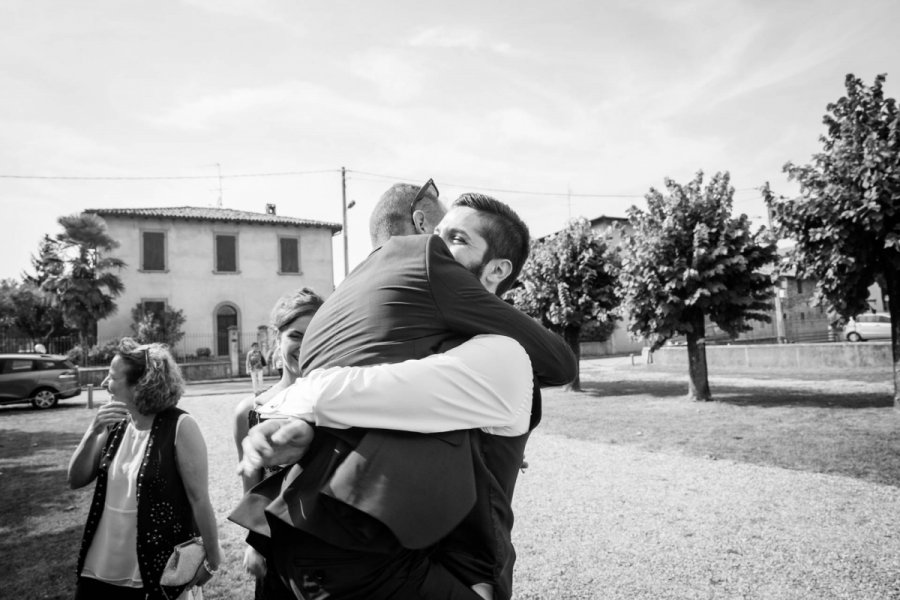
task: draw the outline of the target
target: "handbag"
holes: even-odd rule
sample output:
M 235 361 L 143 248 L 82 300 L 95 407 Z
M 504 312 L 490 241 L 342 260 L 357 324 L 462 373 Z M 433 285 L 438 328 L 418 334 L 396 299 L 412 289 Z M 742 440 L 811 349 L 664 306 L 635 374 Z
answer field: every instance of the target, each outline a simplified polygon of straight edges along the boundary
M 160 581 L 161 585 L 172 586 L 181 586 L 189 584 L 196 580 L 205 563 L 206 555 L 201 537 L 196 537 L 183 543 L 176 545 L 164 568 Z

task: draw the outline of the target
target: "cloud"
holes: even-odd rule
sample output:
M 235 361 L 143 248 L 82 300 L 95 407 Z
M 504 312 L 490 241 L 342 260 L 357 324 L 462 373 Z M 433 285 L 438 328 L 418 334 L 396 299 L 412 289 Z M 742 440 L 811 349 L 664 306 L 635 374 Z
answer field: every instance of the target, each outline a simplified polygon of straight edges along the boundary
M 293 30 L 297 29 L 296 22 L 291 19 L 286 19 L 281 10 L 283 6 L 271 0 L 182 0 L 184 3 L 211 13 L 243 18 L 249 18 Z
M 236 128 L 251 126 L 255 123 L 275 120 L 286 125 L 313 125 L 327 123 L 370 121 L 380 123 L 395 123 L 398 118 L 394 112 L 381 108 L 364 97 L 351 97 L 324 86 L 301 81 L 289 81 L 274 86 L 251 88 L 237 88 L 204 95 L 188 100 L 160 115 L 150 117 L 150 121 L 159 126 L 180 128 L 186 130 L 207 130 L 226 125 Z
M 69 126 L 21 120 L 0 120 L 0 129 L 3 133 L 0 137 L 0 158 L 10 171 L 20 170 L 21 174 L 63 174 L 80 174 L 95 172 L 100 164 L 117 154 L 115 147 L 103 141 L 96 136 L 81 132 Z M 72 168 L 84 170 L 73 173 Z
M 419 47 L 449 49 L 463 49 L 471 51 L 487 50 L 502 55 L 510 55 L 514 53 L 512 46 L 505 42 L 486 40 L 484 34 L 480 31 L 468 29 L 450 29 L 442 27 L 434 27 L 422 31 L 409 40 L 409 45 L 413 47 Z
M 403 58 L 399 53 L 385 49 L 376 48 L 353 56 L 350 61 L 349 68 L 355 75 L 374 84 L 381 98 L 392 104 L 404 103 L 418 98 L 423 91 L 425 75 L 425 71 L 416 60 Z

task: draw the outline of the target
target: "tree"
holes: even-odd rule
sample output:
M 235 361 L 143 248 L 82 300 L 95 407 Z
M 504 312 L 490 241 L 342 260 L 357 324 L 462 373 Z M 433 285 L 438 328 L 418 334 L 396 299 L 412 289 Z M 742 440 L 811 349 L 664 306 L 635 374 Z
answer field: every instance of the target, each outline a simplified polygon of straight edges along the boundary
M 11 278 L 0 280 L 0 332 L 7 336 L 11 333 L 14 335 L 16 331 L 15 323 L 17 307 L 13 297 L 18 290 L 19 285 L 18 282 Z
M 43 287 L 48 280 L 61 274 L 64 270 L 64 264 L 58 253 L 59 244 L 46 234 L 40 244 L 37 256 L 32 255 L 31 262 L 34 273 L 23 272 L 23 281 L 14 293 L 14 298 L 17 309 L 16 326 L 21 333 L 35 340 L 46 342 L 51 336 L 69 333 L 61 307 L 55 304 L 51 295 Z
M 650 340 L 653 352 L 674 335 L 684 334 L 687 340 L 689 371 L 689 398 L 708 402 L 712 397 L 709 389 L 705 345 L 705 324 L 707 317 L 732 337 L 750 329 L 749 320 L 771 321 L 772 278 L 760 271 L 776 259 L 776 247 L 762 228 L 753 234 L 747 215 L 732 218 L 733 193 L 728 172 L 718 173 L 703 188 L 703 173 L 699 172 L 689 184 L 681 185 L 670 179 L 665 180 L 667 195 L 652 188 L 646 196 L 648 208 L 646 213 L 636 207 L 629 209 L 628 216 L 634 232 L 624 240 L 621 253 L 622 267 L 620 289 L 629 318 L 631 331 Z
M 845 319 L 868 310 L 868 289 L 876 280 L 887 290 L 891 317 L 895 407 L 900 408 L 900 113 L 894 98 L 884 98 L 883 85 L 886 77 L 879 74 L 871 88 L 849 73 L 845 78 L 846 95 L 828 106 L 823 120 L 828 132 L 820 138 L 822 151 L 813 155 L 810 164 L 785 163 L 784 170 L 790 179 L 799 182 L 800 196 L 795 199 L 776 198 L 767 185 L 764 192 L 779 232 L 796 241 L 788 259 L 798 272 L 817 281 L 816 296 L 819 301 L 826 301 Z
M 143 303 L 139 303 L 131 311 L 133 321 L 131 328 L 135 335 L 135 339 L 140 343 L 157 342 L 164 343 L 173 347 L 186 335 L 181 329 L 186 321 L 183 311 L 173 309 L 166 305 L 161 312 L 148 311 Z
M 104 255 L 119 246 L 118 242 L 109 236 L 105 221 L 101 217 L 88 213 L 60 217 L 58 221 L 64 230 L 54 240 L 56 253 L 62 262 L 62 268 L 50 275 L 42 285 L 42 289 L 51 294 L 55 306 L 62 308 L 66 323 L 77 330 L 82 348 L 87 348 L 87 339 L 95 335 L 97 321 L 113 314 L 117 309 L 114 299 L 122 293 L 124 287 L 119 277 L 111 271 L 126 266 L 121 259 Z
M 613 311 L 620 304 L 615 285 L 618 267 L 605 239 L 592 230 L 587 219 L 578 219 L 569 223 L 568 227 L 557 233 L 533 242 L 530 255 L 519 277 L 520 284 L 510 291 L 510 296 L 516 306 L 528 314 L 541 320 L 545 326 L 562 335 L 576 356 L 580 358 L 579 334 L 586 323 L 595 320 L 601 324 L 611 325 L 615 318 Z M 576 377 L 569 389 L 580 390 L 580 377 Z M 611 332 L 613 327 L 607 327 L 605 331 Z

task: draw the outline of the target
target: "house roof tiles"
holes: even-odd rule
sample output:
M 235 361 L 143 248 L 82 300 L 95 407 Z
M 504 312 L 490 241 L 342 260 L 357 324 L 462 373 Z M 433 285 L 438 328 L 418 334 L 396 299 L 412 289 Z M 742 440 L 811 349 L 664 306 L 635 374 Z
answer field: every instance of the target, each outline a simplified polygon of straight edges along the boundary
M 168 219 L 194 221 L 203 221 L 245 223 L 267 225 L 286 225 L 303 226 L 329 229 L 334 233 L 341 232 L 342 225 L 335 223 L 245 211 L 223 208 L 182 206 L 184 207 L 135 208 L 118 208 L 88 209 L 84 211 L 103 217 L 111 216 L 116 217 L 146 219 Z

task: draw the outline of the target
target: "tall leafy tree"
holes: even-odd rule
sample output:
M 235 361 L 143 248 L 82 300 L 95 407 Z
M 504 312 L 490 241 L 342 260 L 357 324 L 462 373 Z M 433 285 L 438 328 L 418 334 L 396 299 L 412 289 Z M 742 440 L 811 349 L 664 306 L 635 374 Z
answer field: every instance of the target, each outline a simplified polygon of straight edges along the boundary
M 81 346 L 85 349 L 88 339 L 95 336 L 97 322 L 113 314 L 117 309 L 114 299 L 122 293 L 124 286 L 115 271 L 125 266 L 124 261 L 106 254 L 120 245 L 109 234 L 105 221 L 99 216 L 87 213 L 59 217 L 58 222 L 64 230 L 55 239 L 57 253 L 63 264 L 62 269 L 47 278 L 41 287 L 51 294 L 55 305 L 61 308 L 67 323 L 78 331 Z
M 15 325 L 16 311 L 16 305 L 14 299 L 14 294 L 18 291 L 19 283 L 15 280 L 11 278 L 6 278 L 0 281 L 0 333 L 7 335 L 15 335 L 16 331 Z
M 605 238 L 593 231 L 585 218 L 571 221 L 562 231 L 533 242 L 529 257 L 519 277 L 520 284 L 510 291 L 510 297 L 516 306 L 528 314 L 541 320 L 544 325 L 563 336 L 576 356 L 580 358 L 579 334 L 586 322 L 595 321 L 603 325 L 611 325 L 615 318 L 614 311 L 620 303 L 616 290 L 617 264 Z M 580 376 L 576 378 L 569 388 L 580 389 Z M 608 332 L 613 331 L 611 326 L 600 329 Z
M 868 288 L 877 280 L 888 292 L 891 320 L 895 407 L 900 408 L 900 113 L 895 99 L 885 97 L 883 87 L 885 75 L 878 75 L 871 87 L 850 73 L 845 79 L 846 95 L 828 105 L 823 121 L 828 131 L 819 138 L 823 148 L 806 164 L 787 163 L 783 170 L 800 185 L 800 197 L 793 199 L 776 199 L 767 185 L 764 192 L 780 232 L 796 242 L 789 259 L 798 272 L 817 281 L 817 298 L 826 301 L 845 319 L 868 310 Z
M 43 286 L 49 280 L 62 274 L 66 268 L 59 254 L 59 243 L 46 234 L 39 246 L 38 254 L 31 257 L 32 273 L 25 272 L 22 276 L 23 280 L 14 294 L 17 308 L 16 324 L 19 331 L 33 339 L 45 342 L 53 335 L 64 335 L 69 333 L 61 307 L 53 302 L 52 294 L 48 293 Z
M 685 335 L 687 342 L 689 369 L 689 397 L 695 400 L 712 401 L 709 387 L 705 345 L 705 323 L 708 318 L 731 336 L 750 329 L 749 320 L 769 321 L 773 293 L 771 276 L 762 273 L 762 269 L 776 259 L 776 246 L 763 229 L 753 232 L 747 215 L 732 217 L 734 191 L 727 172 L 716 174 L 704 187 L 702 171 L 685 186 L 666 178 L 666 194 L 652 188 L 646 196 L 647 212 L 632 206 L 628 213 L 633 232 L 624 239 L 621 253 L 622 267 L 620 289 L 632 332 L 648 339 L 654 351 L 674 335 Z

